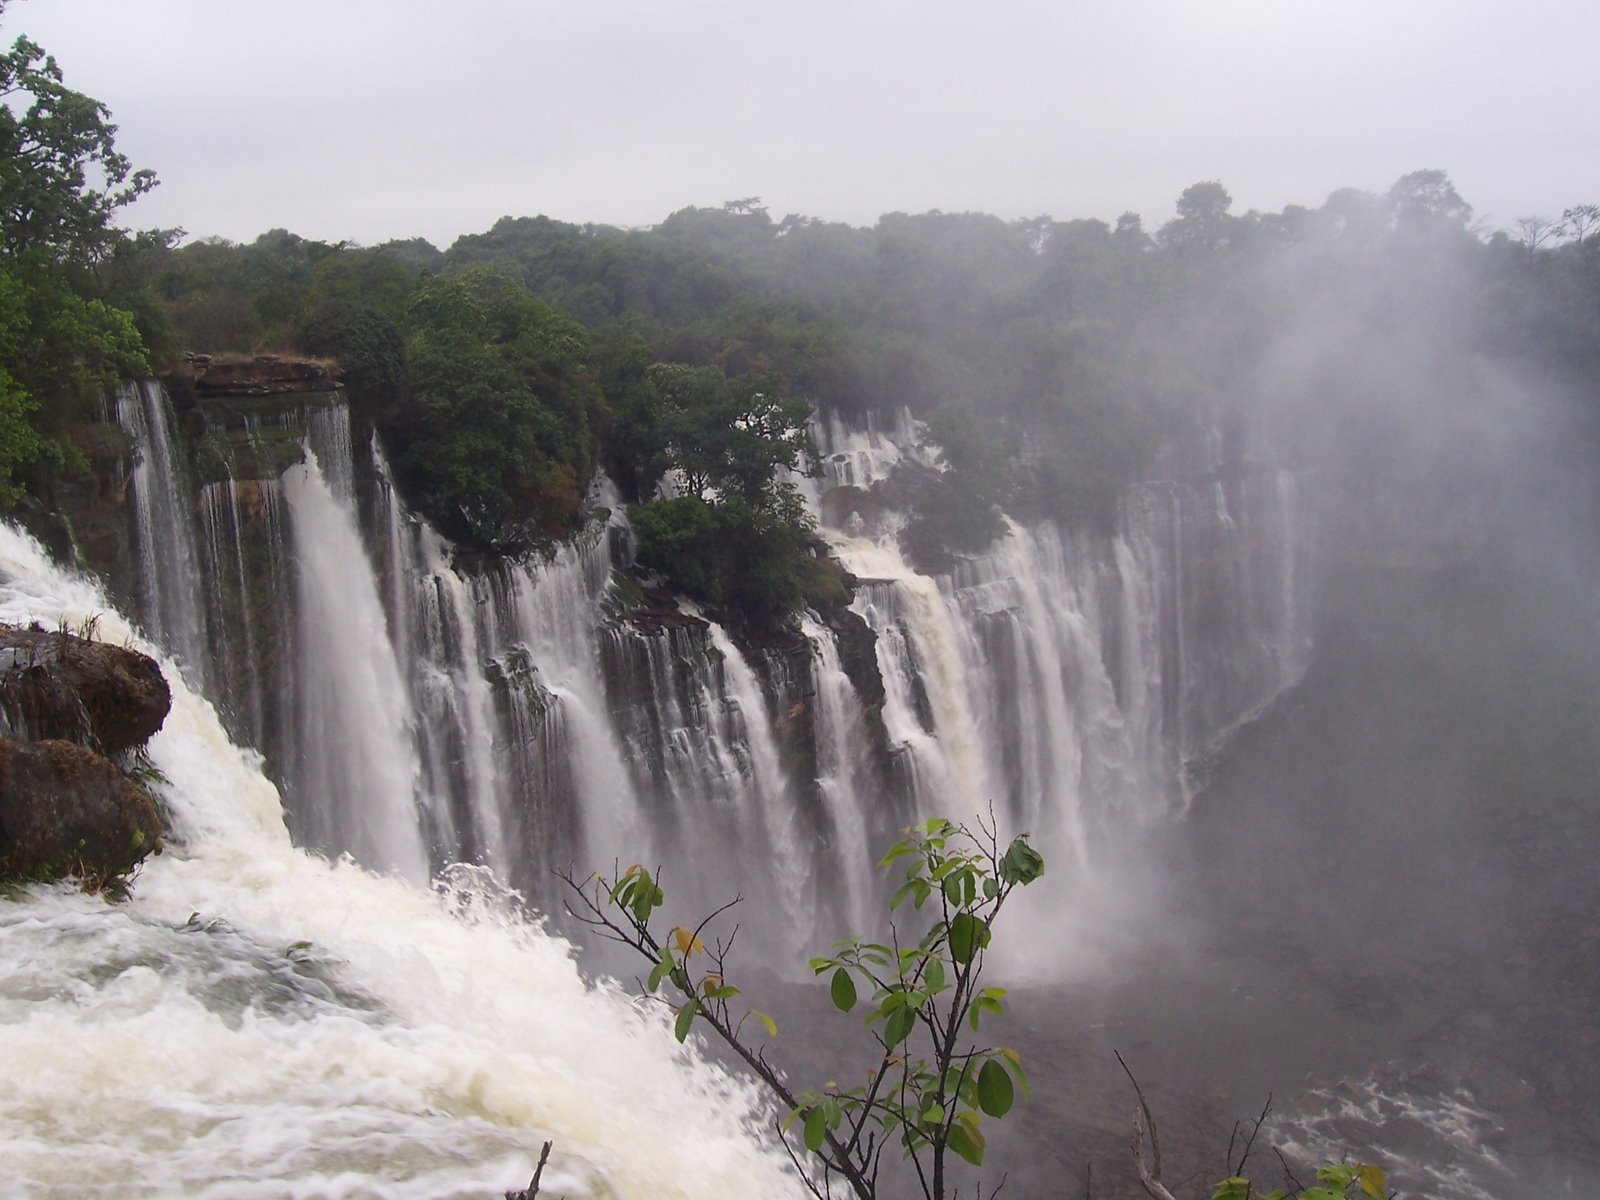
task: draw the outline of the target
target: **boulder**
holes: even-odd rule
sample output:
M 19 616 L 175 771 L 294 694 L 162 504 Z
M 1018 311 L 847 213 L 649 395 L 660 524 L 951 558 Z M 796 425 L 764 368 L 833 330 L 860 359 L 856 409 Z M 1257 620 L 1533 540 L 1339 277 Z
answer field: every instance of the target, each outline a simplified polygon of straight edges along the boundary
M 13 735 L 35 740 L 60 739 L 77 742 L 111 755 L 121 754 L 147 741 L 160 727 L 171 706 L 170 688 L 155 661 L 128 648 L 97 642 L 61 631 L 0 626 L 0 714 Z
M 53 739 L 27 744 L 0 737 L 0 883 L 73 876 L 93 891 L 126 876 L 144 857 L 160 848 L 163 826 L 153 800 L 108 759 L 88 747 Z

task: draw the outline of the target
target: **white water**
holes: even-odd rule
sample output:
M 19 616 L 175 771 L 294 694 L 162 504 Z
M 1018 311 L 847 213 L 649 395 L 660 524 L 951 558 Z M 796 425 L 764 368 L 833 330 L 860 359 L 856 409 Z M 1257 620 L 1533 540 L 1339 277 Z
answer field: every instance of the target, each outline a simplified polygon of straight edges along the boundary
M 154 567 L 141 573 L 142 604 L 148 629 L 178 660 L 190 680 L 203 687 L 208 647 L 203 608 L 199 599 L 200 573 L 186 471 L 173 445 L 169 400 L 162 384 L 148 381 L 122 383 L 116 397 L 117 419 L 134 443 L 136 457 L 129 486 L 135 514 L 135 534 L 141 557 Z
M 789 960 L 820 937 L 865 925 L 879 890 L 871 866 L 876 848 L 915 815 L 974 816 L 992 803 L 1006 828 L 1031 830 L 1049 859 L 1081 877 L 1126 826 L 1164 822 L 1183 810 L 1194 773 L 1233 727 L 1298 678 L 1308 654 L 1309 603 L 1295 478 L 1258 468 L 1225 482 L 1218 443 L 1169 466 L 1175 478 L 1130 489 L 1113 535 L 1072 532 L 1053 522 L 1013 523 L 989 550 L 936 577 L 914 571 L 900 550 L 902 516 L 865 493 L 901 468 L 940 469 L 908 413 L 856 430 L 833 417 L 817 425 L 824 475 L 796 480 L 822 515 L 833 551 L 862 581 L 853 607 L 876 636 L 876 664 L 887 696 L 880 712 L 867 714 L 829 633 L 814 621 L 803 630 L 813 649 L 742 646 L 723 629 L 690 619 L 638 626 L 607 602 L 613 567 L 629 562 L 627 525 L 603 483 L 591 500 L 612 514 L 546 560 L 460 565 L 448 543 L 399 503 L 379 445 L 354 446 L 343 406 L 301 412 L 306 460 L 282 478 L 211 489 L 203 506 L 206 560 L 239 598 L 211 606 L 246 618 L 213 641 L 210 676 L 238 729 L 258 739 L 285 791 L 292 831 L 305 844 L 413 876 L 457 859 L 482 864 L 536 899 L 553 896 L 550 869 L 632 860 L 681 864 L 671 895 L 691 911 L 714 907 L 741 890 L 752 903 L 745 935 Z M 135 437 L 171 441 L 159 406 Z M 141 555 L 141 577 L 160 572 L 159 537 Z
M 290 845 L 276 792 L 252 755 L 230 744 L 212 707 L 174 678 L 174 710 L 150 746 L 174 829 L 170 848 L 141 871 L 131 902 L 116 906 L 60 888 L 34 888 L 0 901 L 0 1194 L 33 1200 L 324 1197 L 423 1200 L 494 1197 L 527 1183 L 539 1142 L 552 1137 L 557 1149 L 543 1180 L 547 1194 L 580 1197 L 779 1197 L 799 1194 L 774 1152 L 752 1132 L 761 1119 L 749 1089 L 675 1044 L 663 1020 L 612 991 L 584 985 L 563 942 L 514 917 L 482 873 L 464 868 L 437 892 L 304 853 Z M 99 637 L 149 649 L 91 585 L 53 569 L 30 539 L 0 528 L 0 620 L 74 625 L 99 614 Z
M 843 669 L 834 636 L 809 614 L 802 618 L 802 630 L 813 646 L 812 683 L 816 706 L 817 784 L 831 850 L 824 869 L 847 931 L 871 930 L 878 919 L 875 902 L 877 889 L 872 855 L 862 850 L 876 846 L 868 820 L 871 809 L 863 800 L 879 792 L 872 774 L 865 715 L 859 697 Z M 878 809 L 893 809 L 887 796 L 878 795 Z M 891 828 L 900 828 L 906 821 L 893 821 Z
M 299 797 L 336 799 L 335 803 L 308 804 L 303 819 L 319 845 L 338 846 L 373 868 L 398 871 L 419 884 L 428 879 L 428 857 L 419 822 L 431 798 L 421 791 L 421 769 L 416 752 L 415 721 L 368 560 L 348 504 L 340 504 L 314 453 L 307 449 L 307 461 L 289 470 L 283 479 L 296 561 L 299 673 L 304 691 L 295 697 L 299 756 L 293 768 Z

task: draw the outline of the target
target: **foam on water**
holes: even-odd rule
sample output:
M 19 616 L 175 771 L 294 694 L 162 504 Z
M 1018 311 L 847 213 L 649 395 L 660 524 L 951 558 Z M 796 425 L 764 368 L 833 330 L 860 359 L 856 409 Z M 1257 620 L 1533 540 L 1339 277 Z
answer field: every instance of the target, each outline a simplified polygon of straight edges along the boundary
M 211 705 L 187 689 L 167 662 L 174 710 L 150 746 L 174 832 L 167 853 L 146 863 L 129 902 L 118 906 L 62 888 L 38 887 L 0 901 L 0 1150 L 7 1167 L 4 1194 L 34 1197 L 379 1197 L 389 1200 L 490 1196 L 526 1183 L 540 1141 L 556 1142 L 545 1188 L 572 1197 L 778 1197 L 799 1192 L 760 1129 L 765 1118 L 753 1089 L 674 1043 L 664 1020 L 610 987 L 585 984 L 565 943 L 515 915 L 484 872 L 460 868 L 431 890 L 303 853 L 290 843 L 277 795 L 255 756 L 230 744 Z M 98 638 L 151 650 L 89 583 L 52 568 L 33 541 L 0 528 L 0 620 L 74 626 L 99 614 Z

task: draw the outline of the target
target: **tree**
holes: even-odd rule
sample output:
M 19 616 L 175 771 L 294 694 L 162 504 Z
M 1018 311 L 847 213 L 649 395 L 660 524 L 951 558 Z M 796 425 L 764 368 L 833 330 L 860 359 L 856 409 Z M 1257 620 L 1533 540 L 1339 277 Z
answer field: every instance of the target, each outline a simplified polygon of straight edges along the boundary
M 658 362 L 646 369 L 647 399 L 625 392 L 641 423 L 612 433 L 619 443 L 630 440 L 644 457 L 630 474 L 636 485 L 671 470 L 683 495 L 646 501 L 630 509 L 641 565 L 661 572 L 672 586 L 741 620 L 758 625 L 781 620 L 806 601 L 813 522 L 793 484 L 778 477 L 780 470 L 802 471 L 817 455 L 806 425 L 812 409 L 804 400 L 784 394 L 773 377 L 760 375 L 730 377 L 717 368 Z
M 808 962 L 814 976 L 827 979 L 829 1003 L 842 1014 L 865 1009 L 873 1046 L 857 1070 L 843 1073 L 862 1082 L 797 1092 L 762 1043 L 779 1036 L 774 1018 L 747 1004 L 729 969 L 737 929 L 724 919 L 742 901 L 737 897 L 696 923 L 662 929 L 658 917 L 667 903 L 661 875 L 637 864 L 579 881 L 572 872 L 557 873 L 568 888 L 567 913 L 650 965 L 640 989 L 673 1013 L 673 1035 L 682 1043 L 698 1028 L 724 1044 L 762 1084 L 781 1109 L 774 1131 L 808 1190 L 818 1200 L 842 1193 L 861 1200 L 908 1190 L 933 1200 L 961 1195 L 954 1158 L 982 1168 L 987 1156 L 984 1119 L 1002 1120 L 1030 1090 L 1018 1051 L 987 1043 L 984 1024 L 1004 1014 L 1006 988 L 984 984 L 984 966 L 999 914 L 1015 890 L 1043 876 L 1045 861 L 1022 834 L 1002 848 L 992 818 L 972 828 L 934 817 L 907 830 L 878 863 L 895 879 L 887 941 L 850 936 Z M 1295 1200 L 1387 1200 L 1385 1172 L 1372 1165 L 1331 1164 L 1317 1169 L 1317 1185 L 1294 1185 Z M 1145 1096 L 1129 1070 L 1135 1091 L 1133 1157 L 1141 1184 L 1151 1200 L 1177 1200 L 1163 1181 L 1159 1135 Z M 1211 1187 L 1209 1200 L 1288 1200 L 1291 1192 L 1259 1192 L 1244 1174 L 1271 1101 L 1243 1145 L 1234 1173 Z M 885 1178 L 897 1162 L 907 1177 L 898 1187 Z M 536 1196 L 538 1173 L 524 1197 Z
M 1564 229 L 1563 223 L 1546 217 L 1534 216 L 1526 216 L 1517 219 L 1516 224 L 1521 236 L 1522 243 L 1531 258 L 1537 251 L 1539 246 L 1553 237 L 1561 236 Z
M 1392 185 L 1386 197 L 1391 216 L 1397 228 L 1417 230 L 1436 227 L 1463 229 L 1473 214 L 1472 206 L 1463 200 L 1444 171 L 1436 169 L 1424 169 L 1405 174 Z
M 128 236 L 111 223 L 116 211 L 156 184 L 151 171 L 136 171 L 116 149 L 105 105 L 65 86 L 55 60 L 23 36 L 0 59 L 0 317 L 0 503 L 12 503 L 20 496 L 19 473 L 36 464 L 73 462 L 75 455 L 62 433 L 63 422 L 121 377 L 147 370 L 143 343 L 131 314 L 110 299 L 93 273 Z
M 1590 233 L 1600 227 L 1600 206 L 1588 204 L 1566 208 L 1562 214 L 1562 230 L 1565 236 L 1572 238 L 1574 242 L 1580 245 L 1584 244 Z
M 378 424 L 395 449 L 402 480 L 422 509 L 452 536 L 479 548 L 514 554 L 569 531 L 581 513 L 583 495 L 594 466 L 589 419 L 601 400 L 587 369 L 588 339 L 582 328 L 555 309 L 529 295 L 519 282 L 494 270 L 481 267 L 457 276 L 425 280 L 410 302 L 405 321 L 405 395 L 377 412 Z
M 65 86 L 55 59 L 26 37 L 19 37 L 0 64 L 0 150 L 0 252 L 13 259 L 34 251 L 58 261 L 89 265 L 102 259 L 125 234 L 111 224 L 117 211 L 157 184 L 153 171 L 133 169 L 129 160 L 114 148 L 115 127 L 104 104 Z M 19 114 L 15 107 L 19 102 L 27 103 Z
M 1160 232 L 1161 242 L 1170 247 L 1213 250 L 1227 244 L 1234 219 L 1227 214 L 1233 200 L 1225 187 L 1218 181 L 1206 181 L 1190 185 L 1177 200 L 1177 218 L 1163 227 Z
M 702 499 L 712 490 L 724 495 L 736 493 L 751 505 L 763 508 L 775 488 L 778 468 L 797 470 L 816 452 L 807 427 L 812 408 L 802 399 L 785 395 L 771 376 L 728 377 L 720 369 L 665 362 L 650 368 L 650 378 L 660 399 L 668 465 L 680 473 L 685 491 Z

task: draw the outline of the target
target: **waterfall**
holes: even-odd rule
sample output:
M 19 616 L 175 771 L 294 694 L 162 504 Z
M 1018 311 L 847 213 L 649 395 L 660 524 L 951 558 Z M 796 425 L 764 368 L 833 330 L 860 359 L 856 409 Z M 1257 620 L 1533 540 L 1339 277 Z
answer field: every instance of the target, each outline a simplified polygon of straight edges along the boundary
M 886 844 L 907 821 L 881 793 L 873 768 L 866 716 L 858 694 L 843 668 L 834 636 L 809 614 L 802 619 L 802 630 L 813 648 L 811 683 L 815 697 L 816 782 L 824 823 L 821 833 L 828 849 L 818 875 L 832 881 L 839 921 L 838 933 L 871 929 L 878 918 L 872 855 L 862 850 Z
M 299 660 L 294 771 L 295 796 L 322 802 L 305 804 L 301 819 L 312 844 L 335 851 L 348 851 L 370 867 L 398 870 L 418 883 L 428 879 L 428 856 L 419 821 L 436 800 L 422 789 L 416 745 L 416 723 L 370 565 L 348 505 L 340 503 L 315 454 L 308 450 L 306 463 L 291 469 L 283 479 L 296 561 Z
M 949 574 L 931 577 L 916 572 L 900 553 L 901 516 L 881 511 L 868 520 L 847 504 L 840 519 L 829 501 L 843 489 L 872 487 L 910 458 L 929 465 L 909 414 L 901 413 L 879 428 L 852 429 L 833 419 L 815 426 L 824 482 L 807 484 L 833 551 L 863 583 L 854 606 L 874 630 L 886 694 L 882 723 L 917 812 L 972 813 L 991 801 L 1007 819 L 1084 864 L 1097 842 L 1125 821 L 1153 822 L 1181 809 L 1203 764 L 1232 729 L 1301 677 L 1310 655 L 1309 543 L 1298 478 L 1286 469 L 1254 469 L 1222 483 L 1219 437 L 1205 440 L 1201 480 L 1146 483 L 1129 490 L 1110 537 L 1067 531 L 1054 521 L 1008 525 L 988 551 L 960 559 Z
M 1310 518 L 1304 481 L 1258 445 L 1246 461 L 1229 463 L 1214 432 L 1163 458 L 1158 477 L 1127 489 L 1112 531 L 1073 530 L 1051 520 L 1009 521 L 995 545 L 936 576 L 915 571 L 900 549 L 904 518 L 882 487 L 898 470 L 939 471 L 939 457 L 904 410 L 851 426 L 834 415 L 816 421 L 820 474 L 796 478 L 833 553 L 859 580 L 852 609 L 867 640 L 846 672 L 834 630 L 813 614 L 775 643 L 752 646 L 691 610 L 639 615 L 628 597 L 631 537 L 616 494 L 600 481 L 589 531 L 547 554 L 490 564 L 468 561 L 402 503 L 377 439 L 355 436 L 342 404 L 279 415 L 278 444 L 298 437 L 298 461 L 240 452 L 275 474 L 208 484 L 199 497 L 205 604 L 213 638 L 189 651 L 236 734 L 255 743 L 284 794 L 290 829 L 302 843 L 419 880 L 461 861 L 482 866 L 540 906 L 555 900 L 551 869 L 637 861 L 680 864 L 671 893 L 688 911 L 705 910 L 742 891 L 761 918 L 744 935 L 789 962 L 798 948 L 863 925 L 876 909 L 875 851 L 909 820 L 936 814 L 970 817 L 992 806 L 1007 829 L 1029 829 L 1049 857 L 1083 874 L 1121 830 L 1177 816 L 1228 734 L 1301 676 L 1310 652 Z M 121 406 L 148 477 L 135 493 L 170 496 L 140 520 L 144 587 L 184 523 L 153 515 L 186 512 L 182 464 L 148 388 Z M 882 678 L 881 704 L 856 692 L 863 668 Z
M 519 915 L 481 872 L 456 867 L 432 891 L 295 849 L 259 757 L 230 743 L 212 706 L 191 690 L 162 655 L 174 692 L 173 712 L 150 746 L 172 832 L 167 852 L 145 864 L 128 903 L 116 905 L 57 886 L 31 886 L 0 904 L 0 1026 L 7 1030 L 0 1065 L 0 1126 L 10 1190 L 37 1200 L 66 1200 L 87 1195 L 348 1195 L 403 1200 L 492 1195 L 526 1185 L 540 1142 L 552 1138 L 556 1150 L 542 1182 L 551 1194 L 590 1198 L 799 1196 L 780 1155 L 755 1131 L 765 1118 L 748 1087 L 674 1042 L 664 1019 L 609 988 L 584 985 L 567 945 Z M 100 636 L 157 654 L 88 583 L 52 568 L 32 541 L 6 527 L 0 530 L 0 620 L 77 626 L 97 614 Z M 288 488 L 315 490 L 310 473 Z
M 193 505 L 184 461 L 175 448 L 171 405 L 165 389 L 155 380 L 121 384 L 116 397 L 116 416 L 136 449 L 131 482 L 136 547 L 140 562 L 140 616 L 145 627 L 177 660 L 195 686 L 205 686 L 208 647 L 203 608 L 199 596 L 200 566 L 196 545 Z

